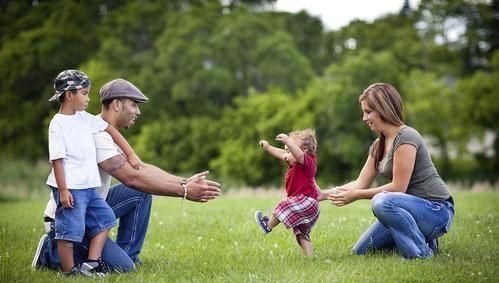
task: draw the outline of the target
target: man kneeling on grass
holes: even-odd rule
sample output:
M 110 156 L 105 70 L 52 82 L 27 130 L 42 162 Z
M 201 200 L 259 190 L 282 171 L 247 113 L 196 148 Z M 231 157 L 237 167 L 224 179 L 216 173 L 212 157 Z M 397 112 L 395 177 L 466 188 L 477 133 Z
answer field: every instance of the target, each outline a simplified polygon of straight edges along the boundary
M 102 259 L 108 263 L 111 270 L 130 271 L 134 269 L 136 264 L 140 263 L 139 255 L 144 242 L 148 226 L 152 201 L 152 195 L 178 197 L 197 202 L 206 202 L 219 196 L 221 192 L 219 183 L 205 179 L 209 171 L 196 174 L 189 178 L 185 178 L 173 175 L 147 163 L 142 163 L 139 170 L 132 168 L 118 148 L 109 134 L 105 132 L 100 132 L 94 135 L 94 139 L 102 186 L 98 190 L 114 212 L 119 221 L 116 241 L 107 238 L 102 251 Z M 98 117 L 118 129 L 126 129 L 133 125 L 136 118 L 140 115 L 139 104 L 149 100 L 135 85 L 123 79 L 116 79 L 104 85 L 100 90 L 100 98 L 102 105 L 102 112 Z M 32 264 L 32 268 L 41 268 L 60 269 L 60 259 L 57 252 L 57 244 L 53 227 L 53 221 L 56 207 L 52 194 L 45 211 L 45 218 L 47 233 L 43 235 L 39 242 Z M 75 264 L 81 264 L 82 260 L 87 258 L 88 252 L 88 236 L 85 236 L 82 243 L 74 243 Z M 122 183 L 110 187 L 111 175 Z

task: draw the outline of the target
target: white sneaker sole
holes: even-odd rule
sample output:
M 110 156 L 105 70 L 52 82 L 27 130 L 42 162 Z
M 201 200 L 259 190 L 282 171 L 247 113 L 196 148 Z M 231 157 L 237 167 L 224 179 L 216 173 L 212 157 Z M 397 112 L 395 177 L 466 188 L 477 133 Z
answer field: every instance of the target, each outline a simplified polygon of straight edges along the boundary
M 82 266 L 84 266 L 86 268 L 91 268 L 87 270 L 84 270 L 80 269 L 80 273 L 88 277 L 97 278 L 101 278 L 106 277 L 106 274 L 99 272 L 92 272 L 91 270 L 92 267 L 83 263 Z
M 261 213 L 260 211 L 256 211 L 254 215 L 256 223 L 257 223 L 258 227 L 260 227 L 260 228 L 264 234 L 268 234 L 269 232 L 266 231 L 260 224 L 259 216 Z
M 37 267 L 36 265 L 40 256 L 41 251 L 43 246 L 43 244 L 45 240 L 48 236 L 47 234 L 44 234 L 39 241 L 35 255 L 32 262 L 32 269 L 37 269 Z

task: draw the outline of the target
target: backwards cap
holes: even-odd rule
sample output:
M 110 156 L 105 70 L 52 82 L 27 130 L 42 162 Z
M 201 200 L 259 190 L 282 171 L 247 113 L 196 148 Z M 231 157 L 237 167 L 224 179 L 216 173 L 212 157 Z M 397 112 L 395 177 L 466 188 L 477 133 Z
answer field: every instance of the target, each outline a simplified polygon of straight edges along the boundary
M 78 70 L 65 70 L 58 74 L 58 75 L 54 81 L 54 87 L 55 93 L 49 100 L 49 102 L 58 99 L 65 91 L 72 90 L 76 90 L 85 88 L 90 87 L 91 83 L 89 77 L 84 73 Z

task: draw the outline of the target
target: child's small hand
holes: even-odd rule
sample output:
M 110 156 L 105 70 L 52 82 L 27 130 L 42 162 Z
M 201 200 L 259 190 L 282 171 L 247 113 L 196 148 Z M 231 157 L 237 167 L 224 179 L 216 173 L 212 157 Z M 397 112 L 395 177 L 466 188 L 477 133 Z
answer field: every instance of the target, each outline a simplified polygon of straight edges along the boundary
M 286 134 L 282 133 L 278 135 L 277 134 L 276 139 L 277 141 L 281 141 L 282 143 L 287 144 L 289 140 L 289 136 Z
M 268 145 L 269 147 L 269 145 L 268 141 L 264 140 L 261 140 L 259 143 L 260 146 L 265 149 Z
M 63 207 L 66 208 L 73 208 L 74 202 L 74 200 L 72 194 L 67 189 L 65 190 L 61 190 L 59 194 L 60 194 L 60 201 Z
M 128 161 L 133 168 L 137 170 L 139 170 L 140 167 L 142 163 L 138 156 L 134 153 L 129 157 L 128 156 Z

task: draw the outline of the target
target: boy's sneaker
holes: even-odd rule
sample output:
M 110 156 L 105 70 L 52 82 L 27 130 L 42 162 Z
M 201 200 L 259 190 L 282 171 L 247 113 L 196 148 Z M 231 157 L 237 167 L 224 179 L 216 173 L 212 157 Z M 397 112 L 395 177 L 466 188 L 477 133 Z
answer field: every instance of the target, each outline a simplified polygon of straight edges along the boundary
M 273 230 L 268 226 L 268 222 L 269 218 L 268 217 L 263 215 L 261 211 L 256 211 L 255 214 L 255 220 L 259 226 L 262 230 L 264 234 L 267 234 L 271 232 Z
M 76 265 L 74 266 L 73 266 L 71 270 L 69 272 L 65 272 L 62 274 L 66 277 L 69 277 L 76 276 L 80 274 L 80 272 Z
M 80 266 L 80 273 L 81 273 L 86 276 L 91 277 L 105 277 L 107 274 L 111 272 L 109 265 L 106 263 L 100 258 L 97 260 L 87 260 L 83 262 Z
M 40 238 L 34 257 L 32 263 L 32 268 L 34 269 L 38 269 L 42 267 L 41 262 L 41 257 L 42 251 L 45 243 L 45 239 L 49 236 L 46 234 L 45 234 Z

